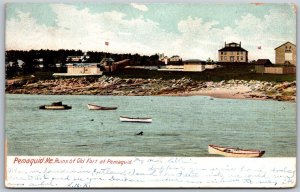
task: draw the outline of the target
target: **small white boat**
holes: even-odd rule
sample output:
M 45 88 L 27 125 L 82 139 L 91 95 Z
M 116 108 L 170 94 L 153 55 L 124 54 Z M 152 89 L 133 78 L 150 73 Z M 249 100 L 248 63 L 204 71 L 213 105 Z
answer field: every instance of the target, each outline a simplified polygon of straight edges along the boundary
M 131 117 L 120 116 L 120 121 L 125 122 L 133 122 L 148 123 L 152 123 L 152 118 L 147 118 L 133 117 L 135 118 Z
M 214 154 L 221 155 L 227 157 L 242 157 L 246 158 L 261 157 L 266 152 L 264 151 L 249 149 L 247 149 L 231 148 L 214 145 L 208 145 L 208 150 L 209 154 Z
M 116 107 L 105 107 L 92 104 L 88 104 L 87 106 L 89 110 L 115 110 L 118 108 Z

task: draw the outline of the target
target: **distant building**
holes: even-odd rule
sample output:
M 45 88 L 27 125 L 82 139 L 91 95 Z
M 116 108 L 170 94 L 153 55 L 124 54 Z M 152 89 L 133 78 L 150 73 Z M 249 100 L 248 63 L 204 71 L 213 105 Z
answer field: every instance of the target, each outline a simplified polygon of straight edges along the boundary
M 226 41 L 225 43 L 225 47 L 219 50 L 218 51 L 218 56 L 219 62 L 231 63 L 234 62 L 248 62 L 248 51 L 242 48 L 241 46 L 241 42 L 238 44 L 233 42 L 231 43 L 226 44 Z
M 190 72 L 200 72 L 205 70 L 205 61 L 200 60 L 196 59 L 193 59 L 189 60 L 185 60 L 183 63 L 183 67 L 184 65 L 183 71 Z
M 96 63 L 74 63 L 72 64 L 67 64 L 67 73 L 69 74 L 82 75 L 80 74 L 87 75 L 101 75 L 102 73 L 98 64 Z
M 161 61 L 162 61 L 164 57 L 164 53 L 158 53 L 159 59 Z
M 172 62 L 177 62 L 181 60 L 180 56 L 176 55 L 173 56 L 169 59 L 171 63 Z
M 270 60 L 268 59 L 259 59 L 254 63 L 255 65 L 255 69 L 256 73 L 260 73 L 275 74 L 295 74 L 296 72 L 296 67 L 291 65 L 292 66 L 288 66 L 280 65 L 282 66 L 272 64 Z
M 291 65 L 292 66 L 279 66 L 273 65 L 275 66 L 265 67 L 264 68 L 264 73 L 275 74 L 295 74 L 296 72 L 296 67 Z
M 167 65 L 169 60 L 170 59 L 166 56 L 165 56 L 162 61 L 165 62 L 163 63 Z
M 84 53 L 84 55 L 80 56 L 68 56 L 66 59 L 67 62 L 84 62 L 89 61 L 87 60 L 91 57 L 88 55 L 86 54 L 88 53 Z
M 67 68 L 67 73 L 54 73 L 53 76 L 87 76 L 102 75 L 103 72 L 100 69 L 100 65 L 97 63 L 70 63 L 66 64 Z
M 267 66 L 271 66 L 273 65 L 271 61 L 268 59 L 258 59 L 255 63 L 254 61 L 255 69 L 256 73 L 264 73 L 265 71 L 265 67 Z
M 283 44 L 276 48 L 275 49 L 275 64 L 289 64 L 296 65 L 296 45 L 293 44 L 289 42 L 287 42 Z

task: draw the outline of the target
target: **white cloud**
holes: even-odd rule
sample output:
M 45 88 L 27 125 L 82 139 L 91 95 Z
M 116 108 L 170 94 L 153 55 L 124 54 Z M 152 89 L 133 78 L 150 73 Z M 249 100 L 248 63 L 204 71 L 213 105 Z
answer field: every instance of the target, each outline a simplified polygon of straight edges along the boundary
M 258 18 L 250 14 L 246 14 L 241 17 L 234 20 L 235 25 L 231 27 L 218 28 L 218 21 L 205 21 L 199 17 L 189 17 L 178 22 L 178 33 L 167 31 L 163 28 L 163 24 L 141 17 L 128 19 L 125 13 L 114 11 L 98 13 L 92 13 L 87 9 L 79 9 L 71 5 L 56 4 L 51 6 L 56 15 L 56 26 L 47 26 L 38 24 L 34 18 L 28 13 L 18 12 L 18 19 L 11 19 L 6 21 L 6 49 L 13 49 L 80 49 L 86 51 L 106 51 L 124 53 L 135 53 L 151 55 L 157 53 L 164 53 L 169 56 L 175 55 L 179 55 L 186 59 L 192 58 L 205 60 L 209 57 L 216 60 L 218 55 L 218 50 L 224 46 L 224 42 L 242 42 L 242 47 L 249 51 L 249 59 L 268 58 L 274 62 L 274 48 L 287 41 L 295 43 L 296 33 L 296 28 L 295 19 L 291 19 L 288 14 L 281 14 L 276 10 L 271 11 L 263 17 Z M 110 42 L 108 49 L 104 44 L 105 40 Z M 256 49 L 259 45 L 263 48 L 260 50 Z
M 130 5 L 135 8 L 141 11 L 148 11 L 148 9 L 146 5 L 141 4 L 131 3 Z
M 205 22 L 200 18 L 194 17 L 196 18 L 189 17 L 186 19 L 178 22 L 178 29 L 181 33 L 181 36 L 177 38 L 184 40 L 182 41 L 177 41 L 175 47 L 182 47 L 186 50 L 191 50 L 190 53 L 194 52 L 204 59 L 210 58 L 217 59 L 218 52 L 216 51 L 223 47 L 225 42 L 242 42 L 242 47 L 249 51 L 249 60 L 261 58 L 267 58 L 274 62 L 275 58 L 275 53 L 274 48 L 287 41 L 296 42 L 296 25 L 295 18 L 291 18 L 290 15 L 279 10 L 274 9 L 263 17 L 259 18 L 251 14 L 246 14 L 234 21 L 235 26 L 231 27 L 217 28 L 218 21 L 209 21 Z M 258 49 L 258 45 L 262 47 L 262 49 Z M 188 52 L 184 54 L 191 56 Z M 197 51 L 191 51 L 193 50 L 199 50 Z

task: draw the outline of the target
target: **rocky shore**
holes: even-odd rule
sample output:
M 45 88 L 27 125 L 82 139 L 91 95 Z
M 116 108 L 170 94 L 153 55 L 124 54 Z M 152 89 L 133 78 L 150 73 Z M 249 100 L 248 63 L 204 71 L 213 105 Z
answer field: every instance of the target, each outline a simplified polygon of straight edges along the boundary
M 267 99 L 283 101 L 296 101 L 296 82 L 285 82 L 281 83 L 258 81 L 253 80 L 249 81 L 239 80 L 234 80 L 215 82 L 194 81 L 190 79 L 186 78 L 168 80 L 158 79 L 141 79 L 137 78 L 133 79 L 123 79 L 116 77 L 103 76 L 97 79 L 87 78 L 75 78 L 46 80 L 30 80 L 8 81 L 6 88 L 6 93 L 15 94 L 34 94 L 57 95 L 105 95 L 128 96 L 170 95 L 177 96 L 201 95 L 205 95 L 214 97 L 229 98 Z

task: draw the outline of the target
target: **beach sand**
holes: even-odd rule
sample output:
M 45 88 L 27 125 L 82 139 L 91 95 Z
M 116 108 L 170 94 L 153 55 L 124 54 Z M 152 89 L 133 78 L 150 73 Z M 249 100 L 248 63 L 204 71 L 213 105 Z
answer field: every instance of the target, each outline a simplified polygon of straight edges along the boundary
M 165 94 L 163 95 L 174 96 L 209 96 L 214 98 L 218 98 L 237 99 L 256 99 L 263 100 L 263 96 L 261 93 L 252 91 L 250 87 L 242 85 L 238 85 L 238 86 L 228 88 L 224 88 L 220 87 L 204 89 L 196 91 L 193 91 L 175 94 Z M 262 96 L 260 97 L 253 97 L 254 95 L 258 96 Z

